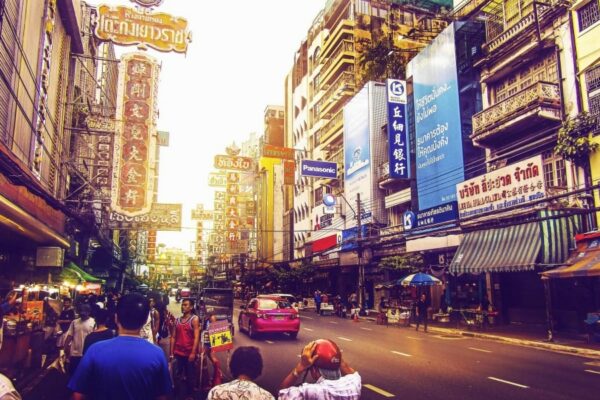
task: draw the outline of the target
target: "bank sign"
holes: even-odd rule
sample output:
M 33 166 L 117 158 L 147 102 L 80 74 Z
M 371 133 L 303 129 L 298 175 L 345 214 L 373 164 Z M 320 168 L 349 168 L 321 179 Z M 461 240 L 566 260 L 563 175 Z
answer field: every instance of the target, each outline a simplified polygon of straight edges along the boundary
M 460 218 L 470 217 L 489 212 L 496 211 L 542 199 L 546 197 L 546 191 L 543 173 L 543 166 L 542 155 L 534 157 L 515 163 L 461 183 L 456 185 L 456 192 L 458 200 L 458 209 Z
M 416 141 L 416 169 L 419 209 L 423 210 L 456 201 L 456 185 L 464 180 L 463 150 L 455 50 L 455 22 L 434 39 L 431 44 L 419 53 L 410 63 L 414 85 Z
M 407 122 L 407 105 L 406 82 L 401 80 L 391 79 L 387 79 L 387 104 L 388 116 L 387 120 L 388 130 L 389 156 L 389 173 L 391 178 L 410 179 L 410 169 Z
M 326 178 L 330 178 L 334 179 L 337 178 L 337 163 L 333 162 L 320 161 L 312 160 L 301 160 L 301 170 L 300 172 L 302 176 L 313 177 Z

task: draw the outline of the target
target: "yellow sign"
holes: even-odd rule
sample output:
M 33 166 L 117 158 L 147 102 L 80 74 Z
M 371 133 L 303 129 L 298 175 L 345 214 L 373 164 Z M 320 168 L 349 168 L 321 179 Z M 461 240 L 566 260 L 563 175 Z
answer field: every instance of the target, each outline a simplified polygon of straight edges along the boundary
M 146 45 L 159 51 L 168 52 L 173 51 L 185 54 L 189 42 L 191 42 L 191 34 L 188 30 L 188 23 L 186 19 L 179 17 L 174 17 L 165 13 L 154 13 L 145 9 L 136 9 L 120 6 L 112 7 L 108 5 L 99 5 L 98 10 L 98 21 L 95 31 L 96 37 L 102 41 L 109 41 L 119 45 Z

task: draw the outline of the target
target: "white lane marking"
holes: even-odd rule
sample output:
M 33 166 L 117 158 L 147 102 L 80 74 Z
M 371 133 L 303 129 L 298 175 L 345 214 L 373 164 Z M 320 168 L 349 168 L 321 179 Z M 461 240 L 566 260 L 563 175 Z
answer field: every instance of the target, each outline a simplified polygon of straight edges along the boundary
M 368 331 L 372 331 L 372 329 L 370 328 L 360 327 L 360 329 Z
M 391 351 L 392 353 L 406 357 L 411 357 L 413 356 L 409 354 L 396 351 Z
M 338 339 L 346 341 L 351 341 L 353 340 L 348 338 L 342 337 L 337 337 Z
M 334 321 L 329 321 L 329 323 L 334 324 L 338 324 L 338 322 Z
M 274 344 L 274 342 L 269 340 L 265 340 L 266 343 L 270 344 Z
M 313 332 L 314 330 L 310 328 L 302 328 L 308 331 Z
M 469 349 L 480 352 L 488 353 L 492 353 L 492 351 L 478 348 L 470 347 L 467 348 Z
M 415 337 L 408 336 L 407 338 L 413 340 L 417 340 L 421 341 L 424 339 Z
M 363 387 L 367 388 L 385 397 L 393 397 L 396 395 L 391 394 L 391 393 L 379 388 L 369 384 L 363 384 Z
M 497 378 L 493 377 L 488 377 L 488 379 L 503 383 L 526 389 L 530 387 L 523 385 L 513 382 Z
M 315 318 L 311 317 L 310 317 L 302 315 L 300 317 L 304 319 L 307 319 L 312 320 Z
M 600 374 L 600 371 L 590 370 L 587 369 L 583 371 L 591 373 L 596 374 Z

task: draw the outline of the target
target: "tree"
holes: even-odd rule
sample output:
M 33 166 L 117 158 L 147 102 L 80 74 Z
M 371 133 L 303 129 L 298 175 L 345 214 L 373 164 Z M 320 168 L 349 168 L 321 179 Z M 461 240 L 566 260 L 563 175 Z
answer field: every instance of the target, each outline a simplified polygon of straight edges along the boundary
M 360 82 L 360 86 L 369 81 L 381 81 L 387 78 L 404 78 L 406 61 L 405 57 L 402 51 L 395 48 L 386 37 L 382 37 L 375 41 L 364 44 L 359 54 L 358 64 L 360 68 L 358 73 Z
M 555 154 L 561 155 L 564 158 L 574 163 L 578 166 L 585 166 L 589 161 L 590 155 L 599 148 L 599 144 L 592 141 L 593 132 L 597 129 L 597 118 L 586 112 L 583 112 L 572 118 L 566 118 L 558 132 L 558 136 L 557 143 L 554 149 Z
M 379 267 L 381 268 L 395 271 L 399 271 L 403 273 L 410 274 L 418 272 L 422 270 L 425 264 L 423 256 L 419 253 L 407 253 L 400 256 L 394 256 L 386 257 L 382 258 L 379 263 Z

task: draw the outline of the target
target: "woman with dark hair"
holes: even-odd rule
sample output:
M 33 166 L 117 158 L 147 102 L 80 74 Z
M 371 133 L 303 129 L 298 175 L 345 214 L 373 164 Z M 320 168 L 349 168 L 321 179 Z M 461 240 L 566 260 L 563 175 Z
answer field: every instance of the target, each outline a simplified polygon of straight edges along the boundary
M 242 399 L 269 400 L 274 400 L 274 397 L 268 392 L 260 387 L 254 382 L 262 373 L 263 363 L 259 348 L 252 346 L 244 346 L 236 349 L 230 359 L 229 367 L 234 380 L 228 383 L 222 384 L 214 387 L 208 394 L 207 400 L 216 400 L 237 398 Z

